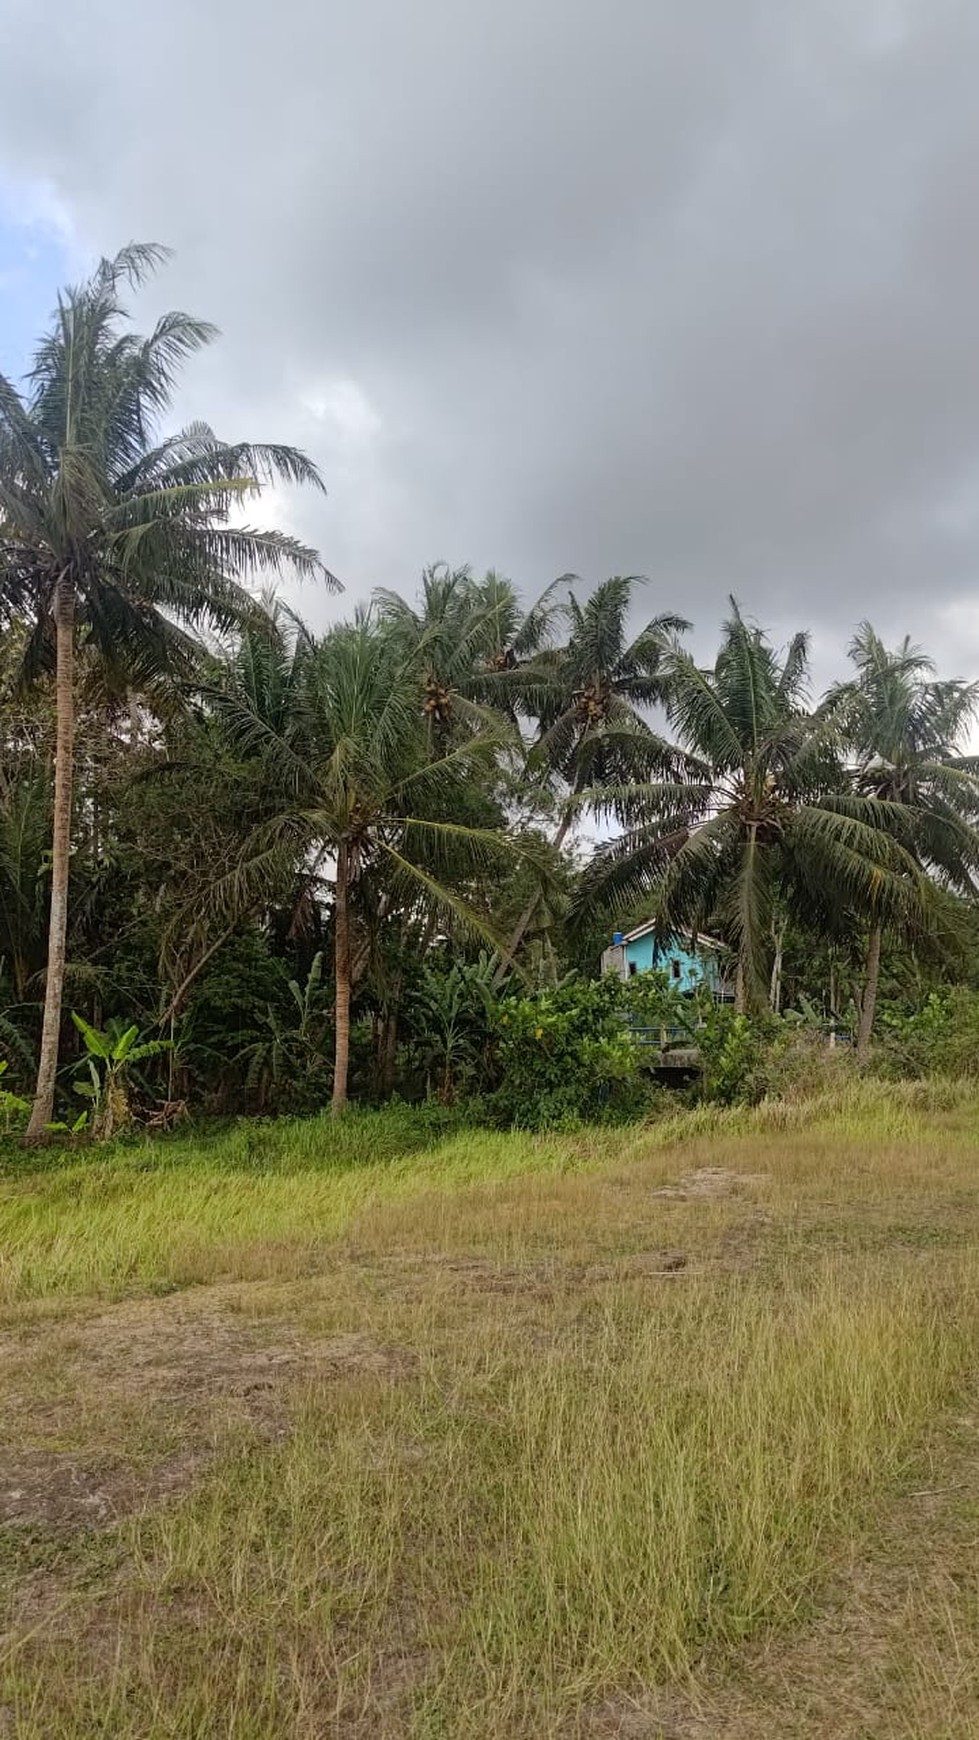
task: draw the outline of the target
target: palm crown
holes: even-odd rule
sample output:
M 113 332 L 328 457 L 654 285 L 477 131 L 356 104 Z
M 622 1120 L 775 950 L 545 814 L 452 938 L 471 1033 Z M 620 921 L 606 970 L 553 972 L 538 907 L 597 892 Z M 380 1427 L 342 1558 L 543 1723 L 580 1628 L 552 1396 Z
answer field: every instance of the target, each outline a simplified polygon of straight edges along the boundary
M 597 785 L 613 786 L 674 762 L 669 748 L 645 718 L 646 709 L 664 700 L 666 692 L 662 668 L 666 636 L 684 631 L 690 625 L 673 613 L 651 618 L 633 635 L 628 623 L 637 577 L 615 576 L 600 584 L 582 605 L 571 593 L 565 606 L 569 632 L 567 644 L 549 658 L 537 699 L 540 729 L 532 761 L 556 775 L 572 795 Z
M 963 894 L 973 892 L 973 877 L 979 866 L 979 842 L 974 825 L 979 815 L 979 758 L 961 754 L 961 742 L 979 707 L 979 683 L 934 680 L 932 662 L 907 639 L 894 651 L 887 650 L 869 623 L 863 623 L 850 646 L 850 656 L 857 668 L 857 677 L 832 689 L 825 704 L 827 714 L 836 720 L 853 757 L 858 789 L 909 810 L 915 848 L 925 863 Z

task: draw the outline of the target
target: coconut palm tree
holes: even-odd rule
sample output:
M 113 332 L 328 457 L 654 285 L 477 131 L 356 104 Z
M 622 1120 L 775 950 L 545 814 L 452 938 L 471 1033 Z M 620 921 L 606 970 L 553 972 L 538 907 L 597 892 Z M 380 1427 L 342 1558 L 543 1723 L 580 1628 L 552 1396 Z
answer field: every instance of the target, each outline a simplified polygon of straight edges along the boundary
M 547 642 L 556 612 L 552 586 L 528 609 L 522 608 L 512 582 L 491 570 L 478 582 L 468 566 L 453 569 L 441 562 L 423 571 L 419 597 L 413 604 L 391 590 L 378 589 L 374 596 L 381 619 L 399 639 L 406 657 L 416 662 L 423 707 L 434 751 L 440 754 L 459 730 L 479 729 L 487 723 L 487 707 L 515 717 L 525 673 Z
M 72 801 L 76 649 L 82 644 L 98 654 L 115 679 L 121 671 L 134 688 L 186 665 L 191 643 L 186 631 L 202 623 L 226 630 L 255 608 L 242 582 L 284 570 L 323 578 L 326 574 L 314 550 L 279 532 L 256 530 L 236 522 L 239 510 L 271 478 L 322 487 L 316 469 L 304 455 L 289 447 L 224 443 L 203 423 L 166 437 L 159 432 L 181 365 L 215 336 L 213 327 L 180 312 L 165 314 L 145 339 L 129 330 L 121 296 L 161 263 L 167 251 L 153 245 L 134 245 L 100 264 L 89 281 L 62 293 L 51 328 L 38 346 L 24 393 L 0 376 L 0 627 L 21 620 L 30 624 L 22 673 L 54 672 L 57 714 L 53 839 L 48 957 L 37 1089 L 27 1140 L 41 1139 L 53 1109 L 64 977 Z
M 567 644 L 531 665 L 525 691 L 539 721 L 536 739 L 528 758 L 528 778 L 558 795 L 557 825 L 550 844 L 559 851 L 577 818 L 589 808 L 616 811 L 615 792 L 654 777 L 676 777 L 683 759 L 652 727 L 645 715 L 647 709 L 666 700 L 662 661 L 667 637 L 684 632 L 691 625 L 670 612 L 650 619 L 634 634 L 628 626 L 639 576 L 615 576 L 598 585 L 582 605 L 571 590 L 563 611 L 569 630 Z M 511 964 L 540 901 L 536 894 L 524 909 L 510 937 L 500 969 L 501 975 Z
M 764 1008 L 770 992 L 773 920 L 778 902 L 803 916 L 844 904 L 906 920 L 922 901 L 921 876 L 886 799 L 849 790 L 830 727 L 807 712 L 808 637 L 798 633 L 780 658 L 760 629 L 746 622 L 734 600 L 714 669 L 702 669 L 680 646 L 673 646 L 661 664 L 669 717 L 693 775 L 681 781 L 634 784 L 611 795 L 632 823 L 620 837 L 599 850 L 583 880 L 578 905 L 628 903 L 652 889 L 663 931 L 719 927 L 735 949 L 737 1008 Z
M 489 724 L 469 730 L 447 745 L 433 746 L 427 719 L 418 705 L 417 665 L 389 623 L 366 611 L 314 642 L 305 636 L 291 648 L 283 641 L 284 679 L 255 690 L 251 655 L 239 660 L 210 698 L 230 742 L 244 758 L 260 763 L 266 812 L 250 831 L 234 876 L 214 885 L 211 900 L 241 900 L 243 888 L 254 899 L 281 879 L 284 864 L 332 862 L 334 897 L 335 1050 L 332 1107 L 338 1113 L 347 1101 L 351 1002 L 358 902 L 368 903 L 365 922 L 377 921 L 379 901 L 389 910 L 420 896 L 442 917 L 452 916 L 496 945 L 488 925 L 467 896 L 467 882 L 489 876 L 518 849 L 500 829 L 467 823 L 473 791 L 492 783 L 506 732 Z M 271 693 L 284 702 L 272 717 L 262 696 Z
M 837 725 L 852 756 L 854 784 L 859 792 L 900 809 L 904 835 L 915 858 L 943 886 L 958 894 L 974 896 L 979 860 L 979 758 L 961 754 L 962 739 L 979 707 L 979 683 L 935 680 L 933 662 L 906 637 L 897 649 L 888 650 L 869 623 L 863 622 L 850 645 L 849 655 L 856 668 L 856 677 L 833 687 L 826 698 L 825 713 Z M 869 1050 L 875 1015 L 885 914 L 872 911 L 857 1049 L 863 1055 Z

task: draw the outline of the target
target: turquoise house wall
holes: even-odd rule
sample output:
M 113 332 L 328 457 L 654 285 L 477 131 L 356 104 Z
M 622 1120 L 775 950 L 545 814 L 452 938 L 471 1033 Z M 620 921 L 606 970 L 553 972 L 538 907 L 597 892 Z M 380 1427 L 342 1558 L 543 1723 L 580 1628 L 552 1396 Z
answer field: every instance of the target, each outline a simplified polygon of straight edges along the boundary
M 639 973 L 657 968 L 667 973 L 681 991 L 691 991 L 699 984 L 706 983 L 715 994 L 720 990 L 720 975 L 716 958 L 710 953 L 696 954 L 681 943 L 674 943 L 666 947 L 658 945 L 652 932 L 623 944 L 628 974 L 633 968 Z M 673 962 L 679 965 L 679 974 L 674 971 Z

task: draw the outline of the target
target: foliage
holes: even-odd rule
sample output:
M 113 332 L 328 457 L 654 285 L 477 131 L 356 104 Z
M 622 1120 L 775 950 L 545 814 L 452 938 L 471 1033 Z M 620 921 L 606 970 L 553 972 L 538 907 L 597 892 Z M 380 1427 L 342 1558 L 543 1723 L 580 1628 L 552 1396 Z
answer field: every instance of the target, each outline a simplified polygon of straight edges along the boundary
M 806 711 L 808 636 L 798 633 L 780 658 L 761 630 L 747 623 L 734 602 L 713 669 L 703 669 L 677 645 L 664 660 L 668 713 L 690 761 L 687 779 L 634 785 L 618 794 L 618 804 L 631 813 L 628 831 L 599 850 L 582 883 L 578 904 L 610 906 L 650 892 L 665 935 L 684 925 L 695 932 L 717 927 L 736 952 L 740 1010 L 764 1008 L 769 999 L 773 920 L 779 900 L 791 911 L 831 926 L 844 909 L 878 913 L 909 926 L 923 906 L 922 880 L 891 805 L 849 788 L 833 731 Z
M 979 758 L 962 754 L 962 742 L 979 706 L 979 684 L 935 680 L 933 662 L 907 639 L 894 651 L 887 650 L 869 623 L 863 623 L 849 650 L 858 675 L 830 690 L 823 711 L 836 723 L 854 759 L 853 779 L 856 789 L 889 809 L 891 823 L 941 892 L 971 898 L 979 865 Z M 867 975 L 861 1010 L 858 1047 L 864 1056 L 871 1040 L 877 994 L 882 928 L 889 914 L 872 910 Z M 963 912 L 953 899 L 941 904 L 934 895 L 931 902 L 954 944 Z
M 928 994 L 920 1004 L 902 1008 L 884 1003 L 880 1012 L 879 1048 L 875 1058 L 875 1068 L 884 1075 L 915 1078 L 933 1075 L 973 1078 L 979 1073 L 979 994 L 963 986 L 951 986 Z
M 104 1030 L 97 1030 L 76 1011 L 72 1011 L 72 1020 L 84 1043 L 85 1055 L 81 1064 L 84 1077 L 74 1083 L 74 1091 L 89 1101 L 91 1131 L 96 1140 L 107 1140 L 127 1127 L 132 1117 L 130 1095 L 133 1082 L 137 1077 L 137 1065 L 160 1055 L 169 1049 L 169 1042 L 141 1037 L 136 1023 L 126 1026 L 119 1020 L 110 1022 Z
M 656 969 L 637 974 L 620 983 L 617 993 L 617 1003 L 629 1024 L 635 1027 L 668 1028 L 692 1036 L 698 1031 L 705 1017 L 714 1007 L 713 995 L 705 985 L 688 992 L 681 990 L 664 970 Z
M 753 1103 L 763 1096 L 757 1076 L 763 1053 L 764 1039 L 759 1022 L 729 1006 L 716 1006 L 705 1012 L 704 1023 L 697 1036 L 702 1068 L 698 1091 L 705 1100 L 722 1105 Z
M 29 1115 L 30 1105 L 28 1101 L 5 1086 L 2 1078 L 8 1073 L 9 1065 L 7 1059 L 0 1059 L 0 1129 L 6 1135 L 23 1124 Z
M 613 980 L 589 981 L 571 975 L 561 986 L 532 995 L 514 995 L 501 999 L 495 1018 L 497 1087 L 485 1100 L 489 1116 L 502 1124 L 525 1129 L 572 1128 L 587 1121 L 612 1122 L 640 1112 L 646 1099 L 639 1052 L 622 1018 L 618 981 Z
M 495 962 L 483 951 L 476 961 L 431 959 L 423 968 L 406 1012 L 408 1028 L 425 1074 L 428 1092 L 434 1090 L 442 1104 L 451 1105 L 462 1087 L 479 1092 L 481 1067 L 485 1067 L 498 1013 L 493 986 Z
M 247 1066 L 245 1084 L 250 1104 L 254 1109 L 294 1112 L 309 1111 L 327 1099 L 331 1080 L 328 1050 L 330 1033 L 329 1000 L 322 990 L 323 955 L 321 950 L 314 957 L 303 985 L 293 978 L 288 983 L 291 1004 L 289 1021 L 284 1019 L 271 1002 L 258 1018 L 263 1031 L 239 1054 Z

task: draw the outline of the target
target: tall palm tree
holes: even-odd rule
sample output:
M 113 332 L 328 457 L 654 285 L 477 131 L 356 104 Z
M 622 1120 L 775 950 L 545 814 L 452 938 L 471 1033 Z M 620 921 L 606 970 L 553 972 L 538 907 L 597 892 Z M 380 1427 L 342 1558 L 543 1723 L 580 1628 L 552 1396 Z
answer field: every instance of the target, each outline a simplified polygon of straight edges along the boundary
M 657 776 L 675 777 L 683 760 L 645 718 L 646 709 L 664 702 L 663 657 L 667 637 L 684 632 L 690 623 L 669 612 L 648 620 L 635 634 L 628 628 L 638 576 L 615 576 L 598 585 L 582 605 L 571 590 L 564 609 L 569 632 L 566 644 L 531 667 L 527 693 L 539 721 L 536 739 L 528 759 L 529 776 L 558 795 L 558 818 L 551 844 L 556 851 L 561 849 L 576 818 L 589 807 L 617 813 L 615 792 Z M 540 901 L 536 894 L 524 909 L 510 937 L 500 969 L 502 974 L 512 962 Z
M 552 586 L 528 609 L 522 608 L 512 582 L 491 570 L 478 582 L 468 566 L 453 569 L 441 562 L 423 571 L 419 597 L 413 604 L 391 590 L 381 589 L 374 593 L 380 616 L 403 645 L 405 656 L 417 664 L 423 707 L 434 751 L 440 754 L 459 730 L 480 729 L 487 721 L 487 707 L 513 716 L 521 693 L 522 679 L 528 665 L 546 644 L 556 611 Z
M 804 915 L 841 902 L 905 918 L 922 895 L 914 858 L 895 832 L 893 810 L 882 798 L 848 791 L 830 731 L 806 710 L 808 637 L 797 633 L 780 659 L 761 630 L 745 622 L 734 600 L 714 669 L 702 669 L 677 645 L 662 662 L 669 716 L 693 775 L 682 781 L 635 784 L 617 794 L 621 813 L 631 812 L 631 827 L 596 854 L 579 891 L 579 904 L 628 902 L 653 889 L 664 936 L 684 925 L 695 931 L 718 925 L 735 950 L 737 1008 L 763 1008 L 770 991 L 773 922 L 777 899 Z
M 212 326 L 176 311 L 163 316 L 145 339 L 128 330 L 121 296 L 161 263 L 167 252 L 154 245 L 133 245 L 98 266 L 90 280 L 61 294 L 51 329 L 39 344 L 24 394 L 0 376 L 0 625 L 26 619 L 31 629 L 25 652 L 24 676 L 54 670 L 57 713 L 53 841 L 48 959 L 37 1087 L 27 1140 L 40 1141 L 53 1110 L 64 977 L 73 779 L 74 663 L 79 643 L 96 651 L 114 674 L 124 670 L 133 687 L 186 664 L 190 643 L 185 630 L 201 623 L 228 629 L 255 607 L 241 582 L 288 568 L 301 575 L 326 576 L 315 551 L 280 532 L 251 529 L 235 522 L 238 509 L 272 478 L 323 487 L 313 463 L 291 447 L 223 443 L 202 423 L 166 437 L 158 433 L 182 364 L 216 335 Z
M 388 624 L 363 611 L 316 642 L 307 640 L 281 651 L 289 672 L 271 691 L 288 701 L 274 718 L 253 686 L 234 675 L 211 699 L 237 752 L 262 762 L 267 812 L 251 831 L 231 886 L 213 890 L 218 901 L 246 886 L 255 891 L 281 877 L 283 863 L 333 860 L 334 896 L 335 1040 L 333 1111 L 342 1111 L 347 1099 L 355 924 L 359 898 L 377 905 L 382 881 L 388 901 L 419 895 L 442 913 L 487 936 L 489 927 L 465 895 L 467 878 L 483 877 L 516 849 L 500 830 L 459 821 L 468 814 L 472 791 L 492 780 L 504 737 L 498 728 L 473 729 L 435 752 L 418 699 L 417 666 Z
M 961 754 L 961 740 L 979 708 L 979 684 L 934 679 L 934 663 L 906 637 L 898 648 L 889 651 L 868 622 L 862 623 L 848 650 L 857 672 L 853 680 L 834 686 L 826 698 L 825 711 L 840 729 L 854 760 L 853 778 L 858 791 L 900 809 L 905 836 L 916 859 L 947 889 L 974 897 L 979 860 L 979 758 Z M 858 1051 L 865 1055 L 871 1043 L 878 990 L 884 914 L 872 914 L 858 1036 Z

